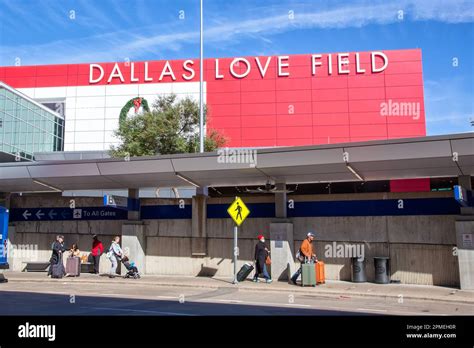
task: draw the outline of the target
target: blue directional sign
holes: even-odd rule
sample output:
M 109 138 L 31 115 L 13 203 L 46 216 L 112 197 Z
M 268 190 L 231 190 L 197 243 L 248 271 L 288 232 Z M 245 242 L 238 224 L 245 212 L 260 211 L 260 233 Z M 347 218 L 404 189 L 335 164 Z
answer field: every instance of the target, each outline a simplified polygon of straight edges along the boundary
M 455 199 L 461 206 L 466 207 L 471 206 L 472 204 L 472 192 L 467 190 L 463 187 L 459 185 L 455 185 L 453 189 L 454 191 L 454 195 Z
M 9 210 L 5 208 L 0 206 L 0 268 L 8 268 L 7 256 L 8 246 L 8 228 L 9 214 Z
M 74 209 L 68 208 L 33 208 L 11 209 L 10 214 L 10 221 L 48 221 L 71 220 L 118 220 L 127 219 L 127 210 L 121 210 L 110 207 L 78 207 Z

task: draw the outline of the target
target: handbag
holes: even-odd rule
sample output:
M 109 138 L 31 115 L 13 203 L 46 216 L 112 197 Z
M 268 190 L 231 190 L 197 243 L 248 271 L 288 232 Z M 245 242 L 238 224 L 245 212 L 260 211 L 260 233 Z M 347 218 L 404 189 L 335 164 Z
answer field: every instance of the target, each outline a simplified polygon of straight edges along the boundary
M 265 260 L 265 264 L 267 265 L 271 265 L 271 260 L 270 256 L 267 255 L 266 259 Z
M 305 261 L 305 257 L 304 256 L 301 252 L 301 250 L 298 250 L 296 254 L 296 259 L 301 262 L 304 262 Z

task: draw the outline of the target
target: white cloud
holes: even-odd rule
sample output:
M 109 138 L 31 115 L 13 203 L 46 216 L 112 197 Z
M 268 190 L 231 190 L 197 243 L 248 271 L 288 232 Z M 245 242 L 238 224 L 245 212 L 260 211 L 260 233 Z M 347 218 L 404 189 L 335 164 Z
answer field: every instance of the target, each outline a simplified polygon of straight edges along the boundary
M 206 44 L 220 45 L 228 45 L 242 38 L 249 38 L 269 43 L 268 35 L 301 29 L 320 28 L 320 29 L 335 28 L 361 27 L 371 24 L 387 24 L 399 21 L 398 11 L 403 10 L 405 21 L 437 21 L 449 23 L 464 23 L 474 21 L 474 1 L 456 0 L 448 1 L 432 0 L 410 1 L 406 0 L 395 2 L 359 2 L 349 5 L 331 4 L 331 8 L 318 8 L 309 4 L 298 4 L 294 6 L 294 20 L 289 19 L 287 7 L 282 6 L 268 8 L 267 13 L 271 14 L 265 17 L 265 8 L 258 10 L 259 17 L 231 21 L 223 19 L 215 20 L 208 18 L 214 24 L 205 29 Z M 199 36 L 197 30 L 179 31 L 180 27 L 175 24 L 163 23 L 157 25 L 140 27 L 132 31 L 119 30 L 78 39 L 68 39 L 55 41 L 43 44 L 11 46 L 0 46 L 1 52 L 9 52 L 9 56 L 3 54 L 0 58 L 0 65 L 11 65 L 16 57 L 21 57 L 24 64 L 43 64 L 120 60 L 126 58 L 139 59 L 146 53 L 151 52 L 155 54 L 179 50 L 188 43 L 197 43 Z M 83 2 L 86 19 L 90 22 L 110 24 L 109 29 L 117 26 L 89 2 Z M 21 14 L 22 9 L 14 9 Z M 58 22 L 58 18 L 52 17 Z
M 426 117 L 427 133 L 431 135 L 473 131 L 473 127 L 469 124 L 474 117 L 474 102 L 472 97 L 473 93 L 472 85 L 470 89 L 465 77 L 458 75 L 450 78 L 443 78 L 437 81 L 429 80 L 425 81 L 425 113 Z

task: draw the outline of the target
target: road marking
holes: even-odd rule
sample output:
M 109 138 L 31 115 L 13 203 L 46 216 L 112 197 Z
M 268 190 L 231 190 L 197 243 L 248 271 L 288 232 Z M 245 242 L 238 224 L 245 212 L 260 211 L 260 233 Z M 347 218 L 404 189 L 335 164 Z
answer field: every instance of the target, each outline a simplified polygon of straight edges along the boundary
M 268 306 L 272 306 L 281 307 L 282 305 L 294 307 L 311 307 L 311 305 L 301 304 L 278 303 L 259 302 L 253 301 L 228 300 L 224 299 L 220 299 L 216 301 L 231 303 L 241 303 L 245 305 L 253 305 Z M 193 302 L 198 302 L 215 303 L 210 298 L 208 299 L 203 299 L 192 301 Z
M 245 301 L 236 300 L 232 300 L 220 299 L 217 301 L 227 303 L 242 303 Z
M 156 296 L 157 298 L 170 299 L 179 299 L 179 297 L 175 296 Z
M 387 312 L 387 310 L 375 309 L 359 308 L 355 309 L 357 310 L 366 311 L 384 312 Z
M 303 304 L 298 304 L 292 303 L 294 304 L 288 303 L 287 303 L 284 305 L 290 306 L 305 307 L 311 307 L 311 305 Z
M 96 307 L 90 307 L 82 306 L 81 308 L 87 309 L 91 309 L 107 311 L 125 311 L 132 312 L 147 313 L 160 314 L 164 314 L 182 316 L 196 316 L 193 314 L 184 313 L 170 312 L 157 311 L 149 310 L 139 310 L 135 309 L 119 308 Z

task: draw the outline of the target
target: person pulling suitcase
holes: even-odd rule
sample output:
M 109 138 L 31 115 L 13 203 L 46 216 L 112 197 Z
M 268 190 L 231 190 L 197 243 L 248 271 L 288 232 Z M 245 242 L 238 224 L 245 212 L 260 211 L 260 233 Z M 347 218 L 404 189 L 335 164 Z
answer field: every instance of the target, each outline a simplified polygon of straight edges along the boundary
M 310 263 L 318 262 L 316 255 L 313 250 L 313 241 L 316 235 L 312 232 L 308 232 L 307 237 L 302 243 L 298 252 L 297 251 L 296 257 L 300 262 L 300 267 L 291 278 L 291 282 L 295 285 L 299 276 L 300 276 L 302 272 L 303 264 Z
M 255 266 L 256 264 L 255 271 L 255 275 L 253 279 L 254 282 L 259 282 L 258 275 L 262 273 L 264 278 L 266 282 L 271 284 L 272 280 L 267 270 L 267 263 L 269 263 L 269 251 L 265 244 L 265 239 L 263 235 L 258 235 L 258 241 L 255 247 Z
M 65 275 L 65 271 L 63 261 L 63 254 L 66 249 L 64 246 L 64 236 L 58 235 L 55 240 L 52 244 L 51 249 L 52 247 L 52 255 L 50 259 L 50 266 L 48 272 L 48 276 L 51 276 L 51 278 L 61 278 Z

